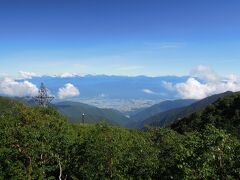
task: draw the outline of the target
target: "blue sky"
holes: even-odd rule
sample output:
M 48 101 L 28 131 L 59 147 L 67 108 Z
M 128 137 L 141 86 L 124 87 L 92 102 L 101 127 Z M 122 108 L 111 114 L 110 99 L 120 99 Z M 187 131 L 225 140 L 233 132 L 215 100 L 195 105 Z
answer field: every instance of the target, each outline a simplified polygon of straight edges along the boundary
M 200 64 L 209 66 L 222 75 L 233 73 L 240 75 L 239 69 L 240 65 L 240 55 L 239 51 L 240 43 L 240 0 L 234 0 L 128 0 L 53 0 L 20 0 L 0 0 L 0 75 L 8 74 L 15 75 L 20 71 L 27 71 L 42 74 L 57 74 L 65 72 L 87 74 L 149 75 L 153 76 L 162 75 L 186 75 L 191 69 Z

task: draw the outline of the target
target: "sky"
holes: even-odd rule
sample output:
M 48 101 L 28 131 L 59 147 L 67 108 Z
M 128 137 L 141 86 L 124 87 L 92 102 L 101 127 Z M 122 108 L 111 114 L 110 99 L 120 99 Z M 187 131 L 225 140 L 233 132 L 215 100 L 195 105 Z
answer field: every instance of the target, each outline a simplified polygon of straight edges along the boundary
M 9 75 L 17 75 L 20 71 L 33 72 L 39 74 L 59 74 L 63 73 L 90 74 L 128 75 L 132 76 L 139 75 L 157 76 L 166 75 L 187 75 L 192 68 L 202 65 L 212 68 L 221 75 L 235 74 L 239 76 L 240 58 L 239 48 L 240 44 L 240 0 L 135 0 L 41 0 L 0 0 L 0 76 Z

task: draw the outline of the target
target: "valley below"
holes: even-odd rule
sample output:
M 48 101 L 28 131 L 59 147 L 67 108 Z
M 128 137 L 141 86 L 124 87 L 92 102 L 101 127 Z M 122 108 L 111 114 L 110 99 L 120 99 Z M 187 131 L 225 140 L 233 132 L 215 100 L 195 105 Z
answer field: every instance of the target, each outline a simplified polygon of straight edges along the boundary
M 74 99 L 74 101 L 79 102 L 80 102 L 98 107 L 99 108 L 115 109 L 123 113 L 124 115 L 129 116 L 136 113 L 136 112 L 141 110 L 142 109 L 149 107 L 162 101 L 165 101 L 162 99 L 155 99 L 157 100 L 151 99 L 118 99 L 100 98 L 87 98 L 83 99 L 79 98 L 81 99 Z

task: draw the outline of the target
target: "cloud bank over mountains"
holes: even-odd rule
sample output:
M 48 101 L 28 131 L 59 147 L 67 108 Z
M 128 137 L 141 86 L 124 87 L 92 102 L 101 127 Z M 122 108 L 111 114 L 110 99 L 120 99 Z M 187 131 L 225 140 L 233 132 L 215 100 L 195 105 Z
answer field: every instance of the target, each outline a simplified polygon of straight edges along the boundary
M 187 99 L 201 99 L 214 94 L 222 93 L 226 91 L 234 91 L 232 92 L 240 91 L 240 78 L 235 75 L 230 75 L 226 77 L 222 77 L 220 76 L 216 73 L 209 67 L 201 65 L 199 65 L 199 66 L 192 70 L 190 74 L 191 74 L 187 81 L 183 83 L 179 83 L 174 86 L 176 90 L 182 98 Z
M 0 79 L 0 93 L 1 95 L 10 96 L 19 96 L 17 97 L 32 96 L 37 95 L 38 91 L 38 89 L 36 85 L 26 80 L 22 81 L 24 82 L 19 82 L 12 78 L 6 77 Z M 60 99 L 71 98 L 77 96 L 81 95 L 80 94 L 79 90 L 72 84 L 70 83 L 68 83 L 64 85 L 64 87 L 59 88 L 58 93 L 58 98 Z
M 40 76 L 33 72 L 19 71 L 20 77 L 19 79 L 32 79 L 32 77 L 40 77 Z
M 37 94 L 38 90 L 37 86 L 26 80 L 22 82 L 17 82 L 17 81 L 13 79 L 8 77 L 5 77 L 0 79 L 0 94 L 8 96 L 21 96 L 19 97 L 26 96 L 32 96 Z
M 68 78 L 80 76 L 84 76 L 81 74 L 66 72 L 63 73 L 50 75 L 51 74 L 38 74 L 33 72 L 21 71 L 18 72 L 19 76 L 15 79 L 31 79 L 35 77 L 45 77 L 43 76 L 52 77 Z
M 158 77 L 136 76 L 137 77 L 124 76 L 88 75 L 84 76 L 67 72 L 62 74 L 49 76 L 45 75 L 40 75 L 36 73 L 23 71 L 19 72 L 20 77 L 15 78 L 7 77 L 7 76 L 0 78 L 0 95 L 13 96 L 32 96 L 37 94 L 38 90 L 37 86 L 42 82 L 46 83 L 51 92 L 59 99 L 74 98 L 80 96 L 80 89 L 81 91 L 81 98 L 94 98 L 125 99 L 159 99 L 157 100 L 166 99 L 177 99 L 181 98 L 186 99 L 201 99 L 211 95 L 228 91 L 240 91 L 240 79 L 237 75 L 221 76 L 207 66 L 200 65 L 190 71 L 189 76 L 177 77 L 179 76 L 164 76 Z M 104 96 L 99 97 L 99 94 L 104 94 Z

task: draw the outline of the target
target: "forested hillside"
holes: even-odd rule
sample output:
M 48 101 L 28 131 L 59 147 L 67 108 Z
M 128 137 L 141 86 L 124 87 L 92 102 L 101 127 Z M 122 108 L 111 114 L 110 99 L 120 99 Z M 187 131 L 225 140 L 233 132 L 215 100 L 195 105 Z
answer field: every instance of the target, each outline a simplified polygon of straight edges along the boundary
M 194 119 L 189 121 L 195 123 L 194 128 L 191 126 L 178 132 L 181 125 L 181 120 L 173 129 L 165 128 L 154 128 L 146 129 L 146 131 L 132 130 L 101 124 L 92 125 L 84 124 L 79 124 L 75 125 L 68 123 L 66 119 L 55 110 L 51 108 L 34 107 L 30 107 L 5 98 L 0 98 L 0 179 L 238 179 L 240 175 L 240 141 L 238 136 L 236 136 L 236 129 L 231 129 L 229 124 L 234 123 L 233 127 L 238 127 L 239 118 L 238 114 L 240 99 L 238 93 L 225 99 L 222 99 L 215 103 L 213 109 L 209 106 L 200 117 L 196 124 Z M 183 125 L 189 124 L 184 120 Z M 203 129 L 199 128 L 204 125 Z
M 93 123 L 106 122 L 113 125 L 117 125 L 123 127 L 124 127 L 129 123 L 129 119 L 125 115 L 118 111 L 114 109 L 101 108 L 83 103 L 70 101 L 62 101 L 60 102 L 56 102 L 50 106 L 54 108 L 63 115 L 67 117 L 69 122 L 72 123 L 81 123 L 82 121 L 82 114 L 84 114 L 84 119 L 85 123 Z M 37 103 L 32 99 L 15 97 L 11 99 L 20 102 L 30 106 L 37 106 Z
M 102 121 L 108 122 L 110 124 L 124 126 L 128 123 L 129 119 L 120 112 L 116 110 L 112 109 L 107 109 L 97 108 L 97 107 L 86 104 L 81 103 L 77 102 L 65 101 L 63 102 L 59 102 L 54 104 L 54 106 L 58 111 L 64 115 L 69 119 L 71 123 L 78 123 L 82 122 L 82 116 L 83 112 L 85 114 L 84 118 L 86 123 L 98 123 Z
M 192 114 L 192 113 L 199 112 L 206 108 L 209 104 L 213 103 L 219 99 L 219 98 L 227 96 L 232 94 L 232 92 L 227 92 L 223 93 L 210 96 L 201 100 L 191 104 L 188 106 L 172 109 L 156 114 L 153 116 L 144 120 L 139 123 L 137 123 L 137 127 L 139 127 L 141 128 L 147 125 L 158 127 L 163 127 L 168 126 L 177 120 L 188 116 Z
M 220 99 L 214 103 L 209 105 L 203 112 L 198 112 L 191 114 L 191 116 L 182 119 L 178 121 L 171 125 L 172 128 L 177 131 L 181 133 L 191 131 L 200 131 L 210 124 L 218 128 L 219 128 L 223 129 L 232 134 L 240 137 L 240 93 L 233 93 L 233 94 Z

